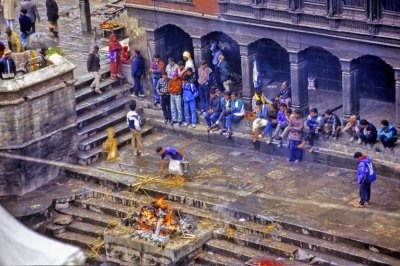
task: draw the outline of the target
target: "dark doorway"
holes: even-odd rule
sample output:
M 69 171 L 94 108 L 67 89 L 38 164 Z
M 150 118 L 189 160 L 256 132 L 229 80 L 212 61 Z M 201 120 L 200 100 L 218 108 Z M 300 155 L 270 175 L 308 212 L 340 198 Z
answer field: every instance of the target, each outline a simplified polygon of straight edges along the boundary
M 341 66 L 338 58 L 322 48 L 318 47 L 310 47 L 303 52 L 306 58 L 307 62 L 307 69 L 308 79 L 315 79 L 315 87 L 319 90 L 338 91 L 342 91 L 342 79 Z
M 395 102 L 395 85 L 394 72 L 393 68 L 378 57 L 369 55 L 367 55 L 359 58 L 354 61 L 358 69 L 357 78 L 357 83 L 359 87 L 360 97 L 374 99 L 389 102 Z
M 276 81 L 290 81 L 290 70 L 289 55 L 287 51 L 277 43 L 275 41 L 268 39 L 260 39 L 250 45 L 250 51 L 255 54 L 255 58 L 258 72 L 262 75 L 263 80 Z
M 234 74 L 241 76 L 241 66 L 240 49 L 238 43 L 226 34 L 222 32 L 212 32 L 202 37 L 202 42 L 206 45 L 210 45 L 214 43 L 221 49 L 226 59 L 229 63 Z M 207 55 L 206 58 L 210 63 L 212 60 L 211 50 L 210 52 L 209 48 L 206 52 Z
M 182 56 L 184 51 L 189 51 L 193 60 L 193 47 L 192 40 L 189 34 L 185 32 L 180 28 L 172 24 L 168 24 L 160 28 L 155 31 L 155 36 L 157 40 L 164 40 L 160 42 L 157 51 L 161 56 L 165 63 L 169 57 L 173 57 L 176 63 L 184 58 Z M 164 51 L 160 50 L 164 49 Z

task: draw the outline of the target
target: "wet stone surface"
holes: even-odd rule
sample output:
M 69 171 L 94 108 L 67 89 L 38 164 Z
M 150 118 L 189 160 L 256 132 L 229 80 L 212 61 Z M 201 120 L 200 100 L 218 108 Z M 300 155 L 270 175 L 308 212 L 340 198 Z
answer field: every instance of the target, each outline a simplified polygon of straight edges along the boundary
M 280 157 L 275 157 L 251 151 L 238 150 L 233 148 L 215 146 L 190 139 L 183 139 L 176 136 L 169 136 L 161 134 L 153 134 L 145 138 L 146 152 L 140 157 L 134 157 L 129 145 L 120 150 L 121 161 L 124 165 L 101 162 L 95 165 L 129 172 L 139 168 L 144 174 L 151 169 L 153 173 L 157 173 L 159 157 L 154 151 L 157 146 L 175 145 L 186 152 L 190 161 L 190 170 L 189 181 L 182 187 L 176 188 L 164 187 L 152 184 L 146 185 L 151 189 L 164 190 L 174 194 L 213 202 L 217 204 L 247 213 L 263 216 L 280 221 L 285 221 L 347 237 L 375 243 L 398 249 L 400 245 L 400 194 L 398 193 L 400 185 L 398 181 L 378 175 L 378 181 L 372 185 L 372 206 L 364 209 L 353 208 L 358 201 L 358 187 L 355 183 L 355 171 L 305 162 L 298 164 L 289 163 Z

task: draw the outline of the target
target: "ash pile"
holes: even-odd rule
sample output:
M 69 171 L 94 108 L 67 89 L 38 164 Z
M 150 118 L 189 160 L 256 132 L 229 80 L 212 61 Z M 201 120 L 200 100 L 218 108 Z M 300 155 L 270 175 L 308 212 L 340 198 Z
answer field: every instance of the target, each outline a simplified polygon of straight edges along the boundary
M 163 246 L 169 240 L 182 235 L 190 235 L 196 228 L 197 223 L 196 218 L 190 215 L 181 215 L 178 211 L 174 210 L 164 203 L 164 199 L 160 198 L 146 206 L 143 206 L 140 211 L 135 212 L 129 217 L 123 220 L 123 224 L 129 227 L 133 227 L 132 238 L 134 240 L 141 239 L 152 243 L 156 245 Z

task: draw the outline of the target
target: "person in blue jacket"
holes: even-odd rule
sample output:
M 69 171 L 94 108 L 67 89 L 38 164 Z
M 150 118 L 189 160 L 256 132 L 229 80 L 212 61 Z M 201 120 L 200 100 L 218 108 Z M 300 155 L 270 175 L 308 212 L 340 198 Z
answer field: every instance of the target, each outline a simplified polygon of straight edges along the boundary
M 359 191 L 360 199 L 359 204 L 355 207 L 359 208 L 363 208 L 367 205 L 371 205 L 370 201 L 371 193 L 371 185 L 376 179 L 375 168 L 372 161 L 369 157 L 364 155 L 360 152 L 355 152 L 354 157 L 358 162 L 357 183 L 359 186 Z
M 243 119 L 245 115 L 244 104 L 242 100 L 238 98 L 238 92 L 236 92 L 231 94 L 230 113 L 226 118 L 225 124 L 225 128 L 227 128 L 228 134 L 227 133 L 227 138 L 231 138 L 233 134 L 231 126 L 232 122 L 237 123 Z
M 385 148 L 390 147 L 388 148 L 393 148 L 395 145 L 395 143 L 398 139 L 398 134 L 396 128 L 392 125 L 386 120 L 382 120 L 381 123 L 381 128 L 379 128 L 378 133 L 378 137 L 384 147 Z
M 185 122 L 184 126 L 190 126 L 191 128 L 195 128 L 196 126 L 197 121 L 196 106 L 196 98 L 198 95 L 198 91 L 195 85 L 192 80 L 191 80 L 189 75 L 185 75 L 182 86 L 183 88 L 183 94 L 184 110 Z
M 134 57 L 131 64 L 131 75 L 134 81 L 134 90 L 133 92 L 131 91 L 133 97 L 145 97 L 145 96 L 142 85 L 141 84 L 141 79 L 144 73 L 144 61 L 141 55 L 140 50 L 135 49 L 134 52 Z

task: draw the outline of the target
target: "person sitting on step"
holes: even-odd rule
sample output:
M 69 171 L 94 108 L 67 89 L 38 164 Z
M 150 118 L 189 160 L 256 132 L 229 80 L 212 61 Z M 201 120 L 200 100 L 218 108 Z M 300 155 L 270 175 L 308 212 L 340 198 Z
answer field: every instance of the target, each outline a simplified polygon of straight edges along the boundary
M 271 144 L 272 142 L 272 136 L 273 130 L 277 125 L 277 106 L 274 102 L 270 107 L 268 112 L 267 114 L 267 118 L 268 122 L 263 132 L 260 136 L 261 139 L 265 134 L 268 134 L 267 143 L 267 144 Z
M 398 138 L 398 134 L 396 128 L 392 125 L 386 120 L 382 120 L 381 123 L 381 128 L 379 128 L 378 133 L 378 137 L 382 144 L 383 144 L 384 148 L 393 148 Z
M 350 137 L 349 142 L 353 142 L 356 139 L 358 139 L 358 134 L 360 130 L 360 126 L 359 122 L 361 122 L 358 120 L 356 115 L 353 115 L 349 117 L 349 120 L 345 127 L 343 128 L 343 132 L 345 132 L 350 135 Z
M 221 106 L 221 99 L 216 93 L 216 91 L 213 87 L 210 91 L 210 99 L 208 109 L 204 117 L 208 126 L 207 132 L 208 131 L 210 131 L 215 125 L 215 123 L 220 115 L 221 111 L 222 111 Z
M 323 119 L 321 115 L 319 115 L 317 108 L 312 108 L 307 119 L 306 124 L 308 128 L 306 135 L 304 139 L 300 145 L 299 144 L 298 148 L 303 149 L 306 145 L 307 140 L 310 146 L 309 151 L 311 154 L 314 150 L 314 139 L 315 137 L 318 133 L 318 127 L 321 123 Z
M 231 94 L 231 98 L 230 113 L 226 118 L 225 127 L 227 129 L 228 135 L 227 133 L 227 138 L 231 138 L 233 134 L 231 126 L 232 122 L 237 123 L 241 121 L 244 117 L 245 113 L 244 106 L 244 104 L 242 100 L 238 98 L 238 92 L 234 92 L 236 93 Z
M 256 113 L 256 118 L 253 122 L 252 127 L 252 133 L 253 131 L 252 137 L 252 141 L 255 142 L 258 140 L 258 136 L 259 129 L 266 126 L 268 122 L 267 118 L 267 114 L 269 110 L 269 106 L 266 104 L 265 104 L 260 100 L 259 99 L 256 103 L 256 108 L 257 106 Z
M 377 131 L 375 126 L 371 123 L 364 119 L 360 120 L 360 130 L 358 134 L 358 136 L 359 138 L 357 143 L 360 144 L 367 145 L 368 149 L 370 149 L 377 139 Z
M 324 118 L 322 122 L 318 128 L 318 130 L 323 130 L 326 134 L 326 140 L 327 140 L 331 137 L 332 137 L 336 140 L 341 130 L 341 123 L 340 118 L 329 109 L 327 110 L 326 110 L 324 114 Z

